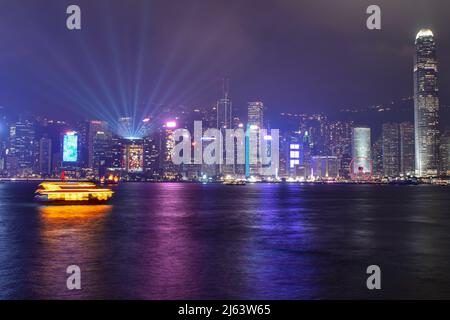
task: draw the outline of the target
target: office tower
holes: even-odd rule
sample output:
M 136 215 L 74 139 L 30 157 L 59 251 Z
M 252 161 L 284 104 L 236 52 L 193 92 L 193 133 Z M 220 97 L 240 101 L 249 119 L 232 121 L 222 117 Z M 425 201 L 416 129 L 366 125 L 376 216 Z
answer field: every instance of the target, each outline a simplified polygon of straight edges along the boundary
M 160 164 L 159 162 L 160 158 L 159 154 L 160 150 L 159 142 L 160 142 L 156 135 L 152 135 L 144 137 L 143 141 L 144 153 L 144 171 L 147 178 L 152 178 L 156 179 L 160 177 Z
M 105 161 L 107 151 L 111 149 L 111 141 L 112 135 L 107 122 L 103 121 L 93 120 L 88 122 L 87 137 L 88 166 L 90 169 L 94 170 L 94 174 L 98 174 L 99 166 L 101 166 Z
M 416 37 L 415 43 L 416 49 L 414 69 L 414 105 L 415 127 L 415 168 L 417 176 L 433 176 L 437 174 L 438 168 L 439 137 L 438 118 L 439 107 L 438 88 L 437 84 L 438 68 L 436 53 L 436 46 L 433 33 L 430 29 L 421 29 Z
M 255 102 L 248 102 L 248 117 L 247 130 L 251 138 L 247 139 L 246 150 L 246 163 L 247 161 L 246 170 L 246 176 L 260 176 L 262 167 L 260 151 L 260 131 L 264 126 L 264 106 L 262 102 L 259 101 Z M 255 141 L 249 141 L 253 139 Z
M 326 140 L 326 150 L 329 150 L 330 154 L 337 157 L 339 161 L 340 165 L 340 171 L 339 173 L 340 177 L 349 177 L 350 169 L 349 170 L 350 163 L 352 159 L 352 130 L 354 125 L 352 121 L 336 121 L 328 123 L 328 128 Z
M 386 123 L 382 125 L 382 148 L 383 170 L 384 176 L 395 177 L 399 175 L 400 171 L 400 154 L 399 131 L 399 125 L 396 123 Z
M 112 133 L 108 130 L 104 131 L 96 131 L 92 136 L 92 151 L 91 156 L 92 164 L 92 168 L 94 172 L 94 175 L 98 177 L 105 176 L 107 171 L 111 167 L 113 158 L 112 147 Z
M 39 172 L 42 177 L 50 176 L 52 172 L 52 162 L 51 164 L 52 156 L 52 141 L 50 138 L 46 137 L 42 137 L 39 141 L 39 158 L 38 156 L 39 161 L 38 162 Z
M 111 167 L 110 169 L 114 171 L 121 172 L 126 169 L 123 160 L 124 159 L 125 147 L 124 141 L 125 139 L 115 134 L 113 134 L 111 140 Z
M 410 122 L 403 122 L 399 124 L 400 138 L 400 173 L 405 176 L 411 176 L 415 174 L 415 152 L 414 129 L 414 124 Z
M 11 175 L 28 176 L 32 174 L 35 156 L 33 152 L 35 150 L 34 146 L 35 142 L 35 129 L 34 120 L 30 117 L 21 115 L 18 121 L 11 125 L 9 135 L 9 147 L 7 161 L 7 169 Z
M 6 169 L 6 152 L 8 141 L 8 134 L 9 134 L 6 116 L 4 113 L 3 107 L 0 107 L 0 174 L 4 174 Z
M 223 95 L 221 99 L 217 102 L 217 121 L 216 128 L 221 130 L 223 140 L 219 142 L 222 147 L 223 152 L 222 153 L 223 164 L 219 164 L 218 167 L 219 174 L 225 176 L 231 176 L 235 175 L 235 165 L 230 164 L 226 164 L 226 151 L 223 146 L 225 145 L 226 129 L 233 129 L 233 123 L 232 104 L 229 98 L 229 80 L 224 78 L 223 83 Z
M 373 170 L 373 174 L 377 176 L 381 176 L 384 175 L 383 164 L 383 141 L 382 136 L 376 140 L 372 147 L 372 152 Z
M 141 173 L 144 169 L 144 147 L 142 139 L 125 139 L 124 142 L 124 152 L 123 156 L 124 156 L 123 162 L 125 165 L 125 169 L 127 173 Z
M 248 125 L 259 129 L 264 128 L 264 107 L 263 102 L 258 101 L 256 102 L 249 102 L 248 105 Z
M 233 127 L 233 123 L 232 104 L 229 98 L 229 80 L 224 78 L 223 83 L 222 94 L 223 94 L 222 98 L 217 102 L 217 109 L 216 107 L 217 117 L 216 116 L 217 121 L 216 128 L 221 129 L 227 128 L 230 129 Z
M 441 137 L 440 152 L 440 175 L 445 176 L 450 176 L 450 128 L 447 128 L 443 133 Z
M 172 120 L 165 123 L 159 131 L 160 145 L 160 149 L 159 154 L 160 158 L 159 162 L 161 166 L 163 176 L 167 179 L 174 179 L 179 175 L 180 166 L 173 163 L 172 157 L 172 153 L 176 143 L 175 141 L 174 132 L 178 127 L 178 123 Z
M 370 128 L 366 127 L 354 127 L 352 135 L 352 160 L 351 173 L 353 177 L 359 177 L 363 178 L 366 177 L 372 173 L 371 148 L 371 132 Z
M 340 167 L 338 158 L 335 156 L 312 156 L 311 165 L 311 176 L 315 179 L 321 179 L 325 180 L 330 179 L 335 179 L 339 177 L 339 167 Z

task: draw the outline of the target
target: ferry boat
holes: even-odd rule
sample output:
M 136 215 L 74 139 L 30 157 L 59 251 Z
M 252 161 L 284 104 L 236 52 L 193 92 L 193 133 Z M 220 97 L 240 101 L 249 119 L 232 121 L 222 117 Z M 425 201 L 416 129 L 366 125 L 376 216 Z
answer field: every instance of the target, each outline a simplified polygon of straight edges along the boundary
M 246 181 L 245 180 L 241 180 L 238 179 L 234 180 L 226 180 L 222 183 L 225 185 L 246 185 Z
M 105 188 L 98 188 L 94 183 L 86 182 L 43 182 L 38 187 L 35 193 L 35 199 L 40 202 L 46 203 L 63 204 L 73 204 L 96 203 L 103 203 L 112 198 L 113 192 L 111 189 Z

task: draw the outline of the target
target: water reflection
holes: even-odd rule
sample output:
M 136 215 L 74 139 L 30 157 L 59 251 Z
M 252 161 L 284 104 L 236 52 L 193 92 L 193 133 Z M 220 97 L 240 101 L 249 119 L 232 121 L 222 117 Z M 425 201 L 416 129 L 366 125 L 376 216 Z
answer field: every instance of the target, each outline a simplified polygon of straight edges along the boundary
M 69 298 L 85 298 L 102 296 L 102 292 L 98 289 L 100 285 L 102 274 L 100 268 L 104 258 L 104 250 L 105 242 L 103 237 L 105 220 L 112 210 L 112 206 L 106 205 L 87 205 L 85 206 L 43 206 L 38 208 L 40 223 L 40 240 L 35 257 L 36 264 L 33 269 L 32 276 L 34 280 L 32 289 L 34 295 L 40 298 L 50 298 L 57 295 Z M 82 291 L 70 291 L 66 289 L 66 268 L 70 265 L 78 265 L 82 271 Z

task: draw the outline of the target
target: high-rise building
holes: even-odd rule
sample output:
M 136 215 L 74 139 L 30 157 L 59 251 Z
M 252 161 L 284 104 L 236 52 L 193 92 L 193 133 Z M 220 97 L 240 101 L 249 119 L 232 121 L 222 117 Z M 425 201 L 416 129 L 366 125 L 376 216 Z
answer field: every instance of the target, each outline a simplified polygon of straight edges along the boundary
M 372 174 L 371 145 L 371 132 L 370 128 L 366 127 L 353 127 L 352 142 L 352 161 L 351 172 L 352 176 L 360 177 L 364 178 L 371 174 Z
M 158 178 L 160 175 L 160 164 L 159 162 L 160 158 L 159 154 L 160 150 L 160 144 L 159 146 L 160 141 L 156 135 L 151 135 L 143 138 L 144 156 L 144 172 L 148 178 Z
M 144 148 L 142 139 L 127 139 L 125 143 L 125 148 L 123 156 L 124 156 L 123 161 L 127 173 L 139 173 L 143 172 L 144 168 Z
M 350 172 L 349 166 L 352 159 L 352 130 L 354 125 L 352 121 L 336 121 L 334 122 L 329 122 L 328 126 L 327 135 L 325 141 L 326 149 L 332 155 L 337 157 L 339 161 L 340 165 L 339 177 L 348 177 Z
M 217 103 L 217 123 L 216 128 L 220 130 L 222 134 L 222 141 L 220 141 L 220 145 L 224 146 L 226 134 L 226 129 L 233 129 L 233 120 L 232 105 L 231 101 L 229 97 L 229 80 L 224 78 L 223 83 L 223 95 L 221 99 Z M 224 163 L 218 165 L 218 170 L 219 174 L 225 176 L 234 175 L 236 170 L 234 165 L 225 163 L 226 153 L 225 148 L 223 148 L 222 160 L 224 158 Z
M 111 151 L 111 141 L 112 135 L 109 128 L 108 123 L 104 121 L 93 120 L 88 122 L 87 139 L 88 165 L 89 168 L 95 171 L 94 173 L 98 174 L 99 167 L 103 164 L 106 165 L 105 158 L 110 157 L 110 155 L 107 155 L 108 151 Z
M 373 174 L 376 176 L 380 176 L 384 175 L 383 164 L 383 140 L 381 135 L 373 144 L 372 147 L 372 152 L 373 170 Z
M 260 129 L 264 127 L 264 106 L 263 102 L 258 101 L 256 102 L 249 102 L 248 105 L 248 124 L 249 126 L 253 126 Z
M 399 125 L 396 123 L 386 123 L 382 125 L 382 150 L 383 168 L 383 172 L 385 176 L 391 177 L 395 177 L 399 175 L 400 171 L 400 154 L 399 131 Z
M 42 177 L 49 176 L 52 174 L 52 141 L 50 138 L 46 137 L 42 137 L 39 141 L 39 160 L 38 162 L 39 172 Z
M 113 153 L 112 152 L 112 132 L 108 131 L 98 131 L 93 134 L 92 139 L 92 152 L 91 156 L 92 164 L 92 168 L 96 176 L 105 176 L 107 169 L 112 166 Z
M 443 133 L 441 137 L 440 154 L 440 175 L 445 176 L 450 176 L 450 128 L 447 128 Z
M 264 126 L 264 106 L 262 102 L 258 101 L 256 102 L 249 102 L 248 107 L 248 122 L 247 127 L 250 135 L 256 141 L 252 141 L 253 145 L 252 144 L 251 148 L 249 144 L 246 145 L 246 157 L 247 161 L 246 170 L 246 176 L 260 176 L 262 168 L 261 157 L 259 153 L 260 149 L 260 131 Z M 249 139 L 246 140 L 250 141 Z
M 232 105 L 231 101 L 229 97 L 229 80 L 224 78 L 223 83 L 223 95 L 221 99 L 217 103 L 217 110 L 216 108 L 217 115 L 216 120 L 217 118 L 217 128 L 222 129 L 226 128 L 231 129 L 233 126 L 233 120 Z
M 415 168 L 417 176 L 432 176 L 437 175 L 438 171 L 439 135 L 439 121 L 438 116 L 439 108 L 438 87 L 437 83 L 438 73 L 438 65 L 436 55 L 436 45 L 433 33 L 430 29 L 421 29 L 418 33 L 415 41 L 416 49 L 414 69 L 414 105 L 415 127 Z
M 159 154 L 160 158 L 159 162 L 162 168 L 162 172 L 164 177 L 168 179 L 175 179 L 180 172 L 180 166 L 173 163 L 172 154 L 174 148 L 176 143 L 175 140 L 174 132 L 178 126 L 178 123 L 175 121 L 167 121 L 160 130 L 160 137 L 161 141 Z
M 311 162 L 311 176 L 316 179 L 335 179 L 339 177 L 339 167 L 340 167 L 338 158 L 335 156 L 313 156 Z
M 5 173 L 6 165 L 6 152 L 8 141 L 8 128 L 7 123 L 6 116 L 4 113 L 3 107 L 0 107 L 0 174 L 4 174 Z
M 9 136 L 9 147 L 7 161 L 7 168 L 11 175 L 27 176 L 32 174 L 35 156 L 33 153 L 35 140 L 35 129 L 34 120 L 30 117 L 21 115 L 19 120 L 11 125 Z
M 400 173 L 405 176 L 411 176 L 415 174 L 415 152 L 414 129 L 414 124 L 410 122 L 403 122 L 399 124 L 400 142 Z

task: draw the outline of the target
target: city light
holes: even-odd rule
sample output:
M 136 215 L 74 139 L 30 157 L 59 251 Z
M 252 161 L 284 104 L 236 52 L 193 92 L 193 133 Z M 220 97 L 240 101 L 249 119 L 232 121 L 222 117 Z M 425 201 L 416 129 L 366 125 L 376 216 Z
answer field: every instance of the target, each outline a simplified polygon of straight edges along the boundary
M 177 123 L 174 121 L 170 121 L 166 122 L 166 127 L 169 128 L 173 128 L 177 127 Z

